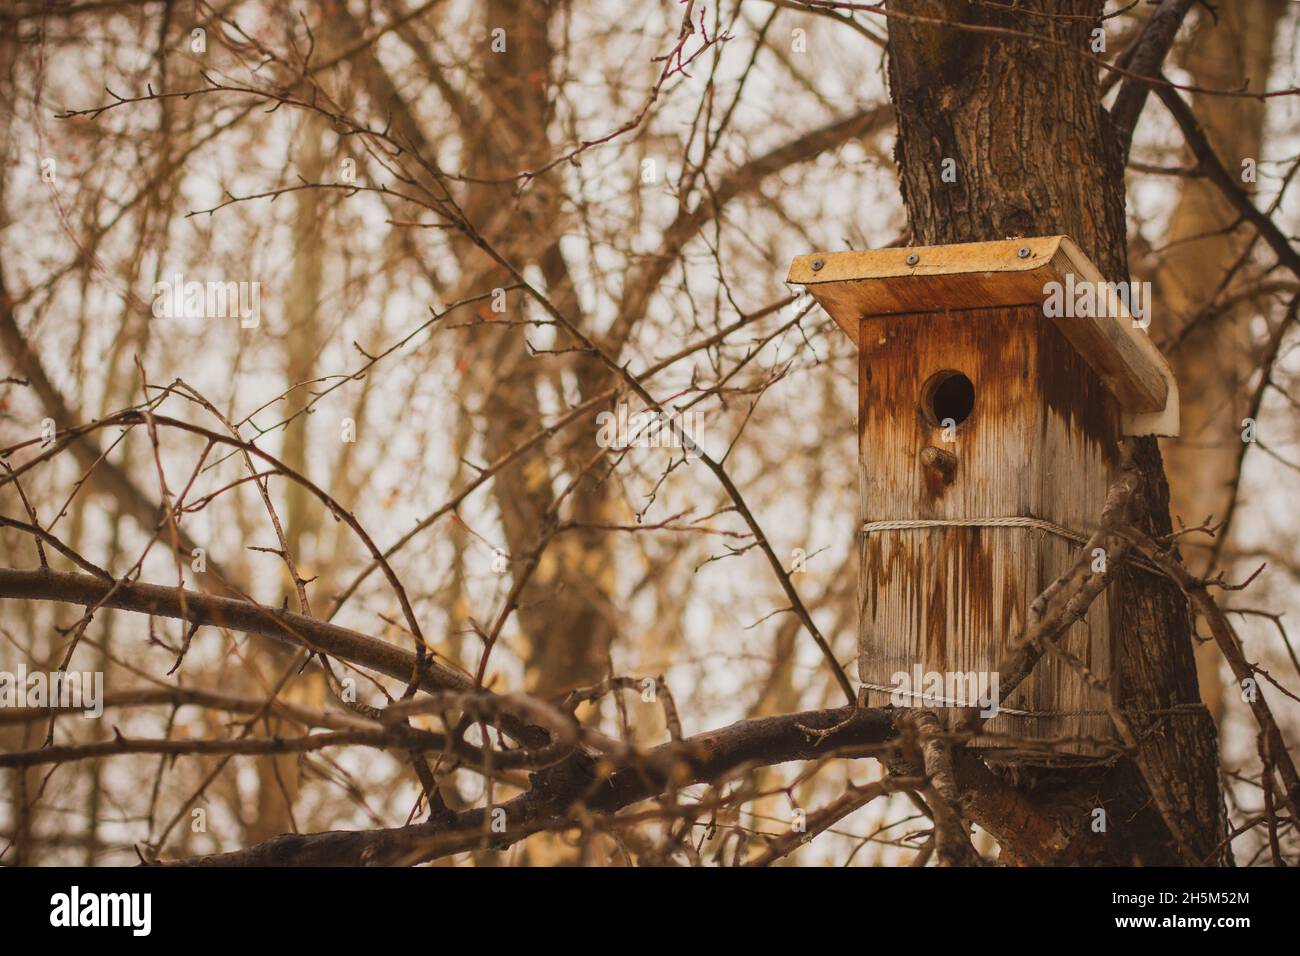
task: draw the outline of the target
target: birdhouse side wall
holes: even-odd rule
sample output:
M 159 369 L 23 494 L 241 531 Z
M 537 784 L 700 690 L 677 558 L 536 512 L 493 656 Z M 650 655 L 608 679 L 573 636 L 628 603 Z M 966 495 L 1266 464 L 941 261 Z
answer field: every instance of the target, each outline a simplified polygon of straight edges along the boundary
M 1041 318 L 1037 319 L 1039 402 L 1036 409 L 1040 434 L 1033 473 L 1038 484 L 1038 516 L 1081 534 L 1091 535 L 1097 528 L 1109 486 L 1117 474 L 1121 428 L 1119 403 L 1055 323 Z M 1039 740 L 1056 736 L 1113 740 L 1114 733 L 1103 695 L 1084 679 L 1077 666 L 1050 654 L 1037 664 L 1032 678 L 1011 700 L 1027 710 L 1053 708 L 1068 716 L 1019 722 L 1027 734 Z M 1111 607 L 1114 591 L 1108 590 L 1093 603 L 1084 617 L 1056 641 L 1098 680 L 1111 680 L 1115 611 Z M 1040 593 L 1070 567 L 1083 550 L 1079 543 L 1051 534 L 1044 534 L 1037 551 L 1034 592 Z M 1092 753 L 1098 748 L 1087 745 L 1070 747 L 1067 752 Z M 1105 561 L 1107 556 L 1088 554 L 1089 561 Z

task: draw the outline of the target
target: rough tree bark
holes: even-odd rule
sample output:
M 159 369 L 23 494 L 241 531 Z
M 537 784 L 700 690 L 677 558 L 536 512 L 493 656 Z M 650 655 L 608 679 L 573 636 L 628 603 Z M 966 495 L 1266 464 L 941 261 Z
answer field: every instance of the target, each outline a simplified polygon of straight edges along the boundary
M 960 0 L 891 0 L 888 6 L 890 87 L 900 126 L 896 157 L 914 243 L 936 244 L 1062 233 L 1072 236 L 1112 282 L 1128 279 L 1123 168 L 1117 141 L 1101 103 L 1096 64 L 1084 56 L 1103 6 L 1101 0 L 1020 3 L 1014 11 Z M 1011 773 L 1016 792 L 1060 830 L 1045 848 L 1034 833 L 1016 826 L 1019 802 L 973 794 L 966 805 L 973 818 L 1000 838 L 1004 862 L 1134 864 L 1223 863 L 1224 811 L 1217 775 L 1217 741 L 1214 723 L 1199 705 L 1188 605 L 1174 584 L 1120 571 L 1111 587 L 1118 655 L 1111 692 L 1138 732 L 1139 750 L 1110 767 L 1073 770 L 1018 768 Z M 1168 489 L 1155 439 L 1133 442 L 1142 481 L 1135 500 L 1135 524 L 1154 535 L 1169 534 Z M 1156 809 L 1152 786 L 1172 809 L 1174 836 Z M 1095 808 L 1106 809 L 1106 832 L 1092 832 Z M 1152 717 L 1150 711 L 1185 705 L 1176 716 Z

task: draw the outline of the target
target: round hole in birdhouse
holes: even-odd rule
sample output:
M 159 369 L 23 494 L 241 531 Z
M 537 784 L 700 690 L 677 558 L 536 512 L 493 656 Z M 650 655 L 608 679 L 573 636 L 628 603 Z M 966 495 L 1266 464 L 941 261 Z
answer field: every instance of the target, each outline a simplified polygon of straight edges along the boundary
M 921 409 L 929 424 L 934 427 L 944 427 L 950 422 L 956 425 L 963 423 L 972 413 L 975 401 L 974 385 L 966 375 L 958 371 L 948 369 L 936 373 L 927 380 L 922 390 Z

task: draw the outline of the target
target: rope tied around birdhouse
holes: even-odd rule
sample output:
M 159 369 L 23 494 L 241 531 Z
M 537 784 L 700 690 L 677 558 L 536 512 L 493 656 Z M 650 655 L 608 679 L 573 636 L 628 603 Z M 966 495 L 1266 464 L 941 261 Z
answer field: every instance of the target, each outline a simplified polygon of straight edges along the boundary
M 905 690 L 895 685 L 884 685 L 866 681 L 859 681 L 860 688 L 895 695 L 905 696 L 925 707 L 941 706 L 965 709 L 979 709 L 978 705 L 970 702 L 927 693 L 922 691 Z M 1029 710 L 998 704 L 996 716 L 1006 715 L 1024 718 L 1052 718 L 1086 716 L 1108 716 L 1110 712 L 1103 709 L 1075 710 Z M 1194 703 L 1175 704 L 1168 707 L 1130 712 L 1150 716 L 1172 716 L 1193 715 L 1202 716 L 1209 713 L 1205 703 Z
M 966 709 L 979 709 L 977 704 L 970 702 L 927 693 L 922 691 L 905 690 L 896 686 L 879 684 L 866 681 L 858 681 L 861 687 L 874 691 L 910 698 L 916 706 L 925 707 L 939 706 Z M 1029 718 L 1041 718 L 1106 715 L 1106 710 L 1044 711 L 1019 709 L 999 704 L 997 708 L 997 715 L 1006 715 Z
M 1003 517 L 928 519 L 915 518 L 909 519 L 891 519 L 865 522 L 861 530 L 864 535 L 886 531 L 926 530 L 938 528 L 955 527 L 1025 528 L 1043 531 L 1080 545 L 1087 544 L 1089 536 L 1046 520 L 1028 516 L 1007 516 Z M 1123 560 L 1156 575 L 1164 576 L 1165 572 L 1154 563 L 1141 556 L 1126 556 Z

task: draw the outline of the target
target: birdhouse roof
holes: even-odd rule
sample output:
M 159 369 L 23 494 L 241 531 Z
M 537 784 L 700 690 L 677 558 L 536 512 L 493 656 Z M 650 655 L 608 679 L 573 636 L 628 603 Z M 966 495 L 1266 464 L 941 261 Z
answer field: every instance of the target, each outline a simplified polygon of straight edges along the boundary
M 803 285 L 858 346 L 861 319 L 892 314 L 918 314 L 997 307 L 1040 306 L 1049 298 L 1049 283 L 1060 283 L 1063 290 L 1092 282 L 1097 290 L 1106 285 L 1103 275 L 1070 238 L 1062 235 L 986 242 L 803 255 L 794 259 L 786 282 Z M 1111 295 L 1095 299 L 1108 307 L 1100 315 L 1051 317 L 1059 329 L 1115 396 L 1124 415 L 1124 434 L 1178 434 L 1178 392 L 1172 371 L 1143 328 L 1137 327 L 1124 301 Z

